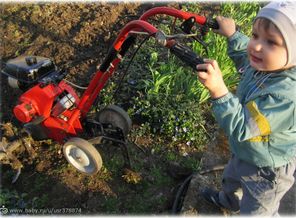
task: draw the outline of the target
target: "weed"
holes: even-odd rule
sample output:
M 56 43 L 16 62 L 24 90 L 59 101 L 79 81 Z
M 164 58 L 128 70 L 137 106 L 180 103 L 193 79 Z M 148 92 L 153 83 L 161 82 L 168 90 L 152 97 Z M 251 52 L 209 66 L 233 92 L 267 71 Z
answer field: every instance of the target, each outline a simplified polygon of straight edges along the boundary
M 40 195 L 42 196 L 31 198 L 29 194 L 24 192 L 20 193 L 15 190 L 10 190 L 5 188 L 1 190 L 0 197 L 0 205 L 6 206 L 4 207 L 7 208 L 11 209 L 15 208 L 19 209 L 30 208 L 39 208 L 44 207 L 49 200 L 47 195 L 45 194 Z
M 104 211 L 109 211 L 106 213 L 111 214 L 118 214 L 120 213 L 118 205 L 119 203 L 117 198 L 115 197 L 107 196 L 109 197 L 106 197 L 104 202 L 102 202 L 102 206 L 104 209 Z
M 206 135 L 204 130 L 198 126 L 205 124 L 200 107 L 197 103 L 185 99 L 185 97 L 180 95 L 175 96 L 171 96 L 167 98 L 160 94 L 156 95 L 150 93 L 147 98 L 141 99 L 137 97 L 134 98 L 135 104 L 133 111 L 134 115 L 141 114 L 143 120 L 147 122 L 142 127 L 146 130 L 151 130 L 153 134 L 159 134 L 166 138 L 167 142 L 181 142 L 186 143 L 189 145 L 197 146 L 203 143 L 206 139 Z
M 167 176 L 167 174 L 163 172 L 163 169 L 159 166 L 155 165 L 151 167 L 150 171 L 150 175 L 152 178 L 154 182 L 154 185 L 157 187 L 164 185 L 169 185 L 171 182 L 171 178 Z

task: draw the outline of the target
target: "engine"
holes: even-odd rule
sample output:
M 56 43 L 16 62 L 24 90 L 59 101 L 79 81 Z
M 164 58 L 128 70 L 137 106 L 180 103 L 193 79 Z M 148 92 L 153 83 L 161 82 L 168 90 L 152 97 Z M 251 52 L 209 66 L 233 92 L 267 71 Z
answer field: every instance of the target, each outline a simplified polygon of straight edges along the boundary
M 25 91 L 32 87 L 42 80 L 42 79 L 56 77 L 61 75 L 60 71 L 58 71 L 56 65 L 48 58 L 37 56 L 21 56 L 16 58 L 9 60 L 5 65 L 2 71 L 3 74 L 7 76 L 9 86 L 13 88 L 20 89 L 23 91 Z
M 74 89 L 63 80 L 65 73 L 58 70 L 55 64 L 50 59 L 37 56 L 23 56 L 9 60 L 2 71 L 3 74 L 7 76 L 9 87 L 20 89 L 24 92 L 18 99 L 18 103 L 13 109 L 13 113 L 18 120 L 23 123 L 25 128 L 30 132 L 34 139 L 40 140 L 50 138 L 60 141 L 68 134 L 76 134 L 77 129 L 81 129 L 80 121 L 77 119 L 72 120 L 70 126 L 67 122 L 72 116 L 80 100 Z

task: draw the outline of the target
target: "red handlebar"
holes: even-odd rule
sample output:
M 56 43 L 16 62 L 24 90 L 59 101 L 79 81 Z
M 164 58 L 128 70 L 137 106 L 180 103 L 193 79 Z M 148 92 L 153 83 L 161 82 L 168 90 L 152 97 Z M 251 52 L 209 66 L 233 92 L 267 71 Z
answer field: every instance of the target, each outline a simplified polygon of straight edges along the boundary
M 134 30 L 143 30 L 150 34 L 154 34 L 159 30 L 149 23 L 145 21 L 139 20 L 135 20 L 130 22 L 126 25 L 124 27 L 120 32 L 113 45 L 114 49 L 117 51 L 119 51 L 121 47 L 129 32 L 129 31 Z
M 190 17 L 194 17 L 196 22 L 201 25 L 204 25 L 206 21 L 206 17 L 183 11 L 172 8 L 166 7 L 155 7 L 145 12 L 140 18 L 140 20 L 144 20 L 146 21 L 152 16 L 153 16 L 157 14 L 164 14 L 179 18 L 185 20 L 189 19 Z
M 197 23 L 201 25 L 205 24 L 207 20 L 206 17 L 197 15 L 192 13 L 186 12 L 172 8 L 166 7 L 157 7 L 149 10 L 144 13 L 139 19 L 140 20 L 135 20 L 128 23 L 120 32 L 113 45 L 114 49 L 117 51 L 119 51 L 121 47 L 129 32 L 129 31 L 133 30 L 138 31 L 136 30 L 144 31 L 152 35 L 156 33 L 159 30 L 149 23 L 147 21 L 150 17 L 155 15 L 158 14 L 164 14 L 168 15 L 185 20 L 190 19 L 188 18 L 194 17 L 196 22 Z

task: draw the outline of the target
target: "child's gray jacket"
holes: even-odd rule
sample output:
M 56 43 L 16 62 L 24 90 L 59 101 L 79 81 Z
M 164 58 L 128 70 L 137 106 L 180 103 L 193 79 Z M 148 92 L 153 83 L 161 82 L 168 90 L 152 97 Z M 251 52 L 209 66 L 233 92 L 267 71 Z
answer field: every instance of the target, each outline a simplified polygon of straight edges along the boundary
M 234 62 L 237 69 L 241 74 L 241 80 L 237 89 L 236 95 L 229 93 L 221 98 L 213 100 L 213 111 L 217 121 L 229 138 L 231 150 L 238 158 L 255 165 L 259 167 L 270 167 L 275 168 L 287 164 L 292 158 L 296 156 L 296 67 L 284 71 L 271 73 L 258 72 L 250 66 L 247 55 L 246 50 L 249 38 L 237 31 L 228 41 L 228 53 L 230 57 Z

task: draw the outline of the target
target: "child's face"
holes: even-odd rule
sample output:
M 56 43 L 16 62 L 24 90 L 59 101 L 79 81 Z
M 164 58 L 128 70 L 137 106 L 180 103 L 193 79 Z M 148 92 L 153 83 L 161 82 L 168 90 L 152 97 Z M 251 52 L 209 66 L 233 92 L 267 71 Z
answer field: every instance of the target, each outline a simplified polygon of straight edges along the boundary
M 290 66 L 285 66 L 287 62 L 287 50 L 284 39 L 282 35 L 275 25 L 271 23 L 267 28 L 262 26 L 259 21 L 261 19 L 257 19 L 253 25 L 252 36 L 250 40 L 247 48 L 248 56 L 250 61 L 250 65 L 257 70 L 264 71 L 273 71 L 283 69 Z

